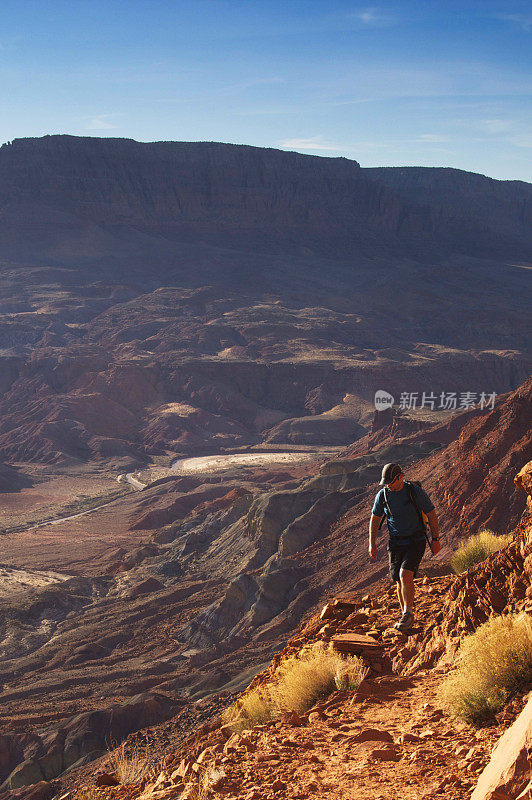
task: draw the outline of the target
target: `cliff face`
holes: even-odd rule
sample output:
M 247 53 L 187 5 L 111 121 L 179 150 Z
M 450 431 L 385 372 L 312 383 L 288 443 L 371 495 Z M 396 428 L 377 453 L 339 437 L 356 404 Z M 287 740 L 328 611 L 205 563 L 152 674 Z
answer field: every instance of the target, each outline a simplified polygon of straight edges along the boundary
M 107 260 L 128 256 L 135 264 L 139 250 L 152 255 L 152 269 L 178 255 L 176 244 L 195 243 L 280 254 L 319 255 L 333 258 L 412 257 L 416 259 L 459 253 L 477 256 L 500 254 L 530 258 L 530 186 L 516 182 L 479 182 L 481 177 L 455 172 L 453 186 L 449 188 L 446 174 L 416 176 L 416 181 L 391 181 L 387 173 L 361 169 L 357 162 L 341 158 L 326 158 L 240 145 L 172 142 L 140 143 L 131 140 L 49 136 L 38 139 L 21 139 L 0 148 L 0 254 L 12 260 L 31 258 L 65 264 L 97 257 Z M 456 216 L 456 197 L 465 203 L 466 213 Z M 502 221 L 496 214 L 503 196 L 505 201 Z M 480 185 L 474 193 L 468 189 L 471 180 Z
M 468 226 L 476 227 L 482 235 L 491 231 L 500 236 L 506 236 L 515 240 L 529 240 L 532 224 L 532 187 L 527 183 L 520 181 L 499 181 L 477 174 L 449 168 L 389 167 L 364 169 L 364 172 L 393 190 L 402 198 L 408 201 L 430 206 L 436 216 L 452 218 L 457 225 L 461 219 L 464 230 Z
M 505 533 L 517 524 L 523 509 L 522 494 L 513 487 L 513 478 L 516 469 L 523 460 L 532 460 L 532 377 L 489 414 L 473 418 L 463 428 L 458 438 L 443 450 L 433 456 L 419 471 L 419 475 L 433 491 L 444 515 L 450 520 L 456 520 L 455 533 L 470 535 L 485 526 L 499 533 Z
M 357 162 L 340 159 L 322 159 L 273 150 L 215 143 L 189 143 L 165 142 L 144 144 L 128 140 L 52 136 L 41 139 L 22 139 L 0 148 L 0 196 L 3 207 L 3 241 L 13 259 L 31 227 L 35 246 L 43 242 L 51 255 L 64 262 L 69 253 L 69 240 L 77 238 L 96 254 L 127 248 L 123 234 L 134 235 L 140 245 L 149 246 L 142 236 L 154 237 L 155 256 L 162 259 L 174 250 L 169 241 L 190 242 L 273 252 L 317 252 L 331 256 L 359 253 L 361 244 L 370 246 L 371 232 L 377 222 L 393 236 L 401 218 L 421 216 L 417 210 L 408 211 L 386 189 L 364 176 Z M 53 239 L 48 238 L 48 226 L 54 226 Z

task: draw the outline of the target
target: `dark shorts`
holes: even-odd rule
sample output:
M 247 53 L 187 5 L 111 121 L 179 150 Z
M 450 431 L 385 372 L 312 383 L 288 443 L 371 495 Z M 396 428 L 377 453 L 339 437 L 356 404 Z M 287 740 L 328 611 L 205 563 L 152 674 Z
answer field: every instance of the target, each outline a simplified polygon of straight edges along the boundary
M 415 577 L 424 554 L 426 546 L 426 540 L 417 542 L 413 542 L 403 546 L 388 542 L 389 565 L 391 581 L 394 583 L 399 581 L 399 575 L 401 568 L 408 570 L 413 572 Z

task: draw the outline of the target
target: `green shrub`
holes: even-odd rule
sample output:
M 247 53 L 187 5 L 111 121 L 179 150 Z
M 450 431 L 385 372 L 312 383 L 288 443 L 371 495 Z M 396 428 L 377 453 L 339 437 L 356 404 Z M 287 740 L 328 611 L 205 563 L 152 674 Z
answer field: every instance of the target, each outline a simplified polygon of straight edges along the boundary
M 532 620 L 526 613 L 520 613 L 492 618 L 464 640 L 457 655 L 457 667 L 448 677 L 442 686 L 442 700 L 451 713 L 471 723 L 477 724 L 491 717 L 505 705 L 509 698 L 525 684 L 532 680 Z
M 485 559 L 490 555 L 506 546 L 510 540 L 511 536 L 500 536 L 488 529 L 483 529 L 476 535 L 470 538 L 455 552 L 451 558 L 451 565 L 455 573 L 459 574 L 465 571 L 474 565 Z
M 362 661 L 354 656 L 345 658 L 325 648 L 320 642 L 301 650 L 298 654 L 285 659 L 277 668 L 275 681 L 264 687 L 258 687 L 243 695 L 227 712 L 225 716 L 227 722 L 231 723 L 236 731 L 262 723 L 282 712 L 292 710 L 302 715 L 321 697 L 325 697 L 337 688 L 357 689 L 367 671 Z

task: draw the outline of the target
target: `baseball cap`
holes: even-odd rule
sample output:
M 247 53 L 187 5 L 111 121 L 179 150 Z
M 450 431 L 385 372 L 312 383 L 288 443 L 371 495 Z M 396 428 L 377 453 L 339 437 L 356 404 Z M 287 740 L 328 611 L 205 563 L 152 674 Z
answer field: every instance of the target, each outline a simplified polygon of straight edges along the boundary
M 379 485 L 384 485 L 392 482 L 402 473 L 402 469 L 399 464 L 395 463 L 388 463 L 383 467 L 381 480 Z

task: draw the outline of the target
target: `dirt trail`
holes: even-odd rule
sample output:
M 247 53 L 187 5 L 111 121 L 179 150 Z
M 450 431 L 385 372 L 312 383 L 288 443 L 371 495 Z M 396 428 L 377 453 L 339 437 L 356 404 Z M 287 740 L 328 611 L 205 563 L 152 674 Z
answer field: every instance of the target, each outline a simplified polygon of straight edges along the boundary
M 478 774 L 489 758 L 494 731 L 485 730 L 477 734 L 464 724 L 449 720 L 440 709 L 437 695 L 442 673 L 435 672 L 408 680 L 392 677 L 378 682 L 376 694 L 358 703 L 348 699 L 324 710 L 322 719 L 313 719 L 308 726 L 296 727 L 280 722 L 265 731 L 254 729 L 252 735 L 241 735 L 242 747 L 236 741 L 233 751 L 221 758 L 220 767 L 227 774 L 227 788 L 234 785 L 234 791 L 223 792 L 226 798 L 261 800 L 315 797 L 326 800 L 394 800 L 399 797 L 411 800 L 439 795 L 450 800 L 462 800 L 468 797 Z M 389 734 L 390 741 L 355 741 L 376 729 Z M 465 761 L 464 756 L 475 747 L 475 762 Z
M 467 800 L 499 737 L 523 707 L 523 697 L 516 698 L 489 726 L 477 729 L 449 716 L 440 704 L 439 687 L 450 666 L 446 663 L 419 670 L 412 675 L 401 675 L 400 663 L 414 659 L 416 652 L 432 631 L 453 577 L 447 576 L 422 580 L 417 588 L 417 619 L 410 636 L 396 632 L 392 625 L 398 616 L 398 604 L 391 591 L 357 601 L 360 608 L 353 616 L 368 618 L 354 626 L 346 619 L 315 616 L 289 643 L 284 653 L 298 652 L 302 645 L 324 637 L 324 623 L 340 632 L 349 627 L 358 634 L 370 634 L 383 643 L 384 659 L 370 659 L 371 673 L 357 692 L 335 692 L 300 717 L 292 712 L 234 735 L 222 729 L 220 720 L 214 721 L 170 753 L 161 737 L 159 750 L 155 729 L 151 729 L 153 750 L 161 765 L 143 785 L 100 790 L 116 800 L 166 800 L 195 797 L 194 771 L 211 775 L 207 798 L 223 797 L 227 800 L 307 800 L 418 800 L 439 797 L 449 800 Z M 270 682 L 279 654 L 268 669 L 253 680 L 252 687 Z

